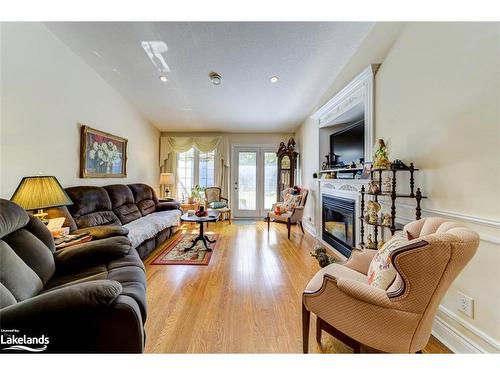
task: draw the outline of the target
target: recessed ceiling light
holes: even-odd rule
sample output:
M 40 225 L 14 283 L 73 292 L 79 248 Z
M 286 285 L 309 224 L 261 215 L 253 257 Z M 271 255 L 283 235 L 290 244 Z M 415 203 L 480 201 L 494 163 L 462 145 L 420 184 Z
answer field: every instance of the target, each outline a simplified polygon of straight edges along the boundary
M 167 82 L 167 77 L 163 75 L 161 75 L 160 77 L 159 75 L 159 79 L 163 82 Z
M 92 52 L 96 57 L 101 58 L 101 56 L 98 51 L 92 51 Z
M 222 82 L 222 78 L 220 74 L 216 72 L 212 72 L 208 74 L 211 81 L 214 85 L 220 85 Z
M 270 78 L 270 82 L 273 83 L 277 83 L 279 81 L 279 77 L 278 76 L 274 76 Z
M 119 75 L 120 75 L 120 71 L 118 69 L 114 68 L 113 67 L 112 71 Z

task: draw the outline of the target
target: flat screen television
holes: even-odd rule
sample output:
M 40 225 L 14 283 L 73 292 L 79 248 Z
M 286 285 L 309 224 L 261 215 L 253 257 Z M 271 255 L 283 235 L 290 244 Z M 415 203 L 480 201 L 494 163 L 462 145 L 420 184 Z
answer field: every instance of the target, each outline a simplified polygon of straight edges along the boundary
M 354 162 L 358 163 L 360 159 L 364 159 L 364 119 L 348 127 L 347 128 L 335 133 L 330 136 L 330 152 L 334 157 L 332 157 L 333 165 L 335 167 L 340 167 L 348 165 Z

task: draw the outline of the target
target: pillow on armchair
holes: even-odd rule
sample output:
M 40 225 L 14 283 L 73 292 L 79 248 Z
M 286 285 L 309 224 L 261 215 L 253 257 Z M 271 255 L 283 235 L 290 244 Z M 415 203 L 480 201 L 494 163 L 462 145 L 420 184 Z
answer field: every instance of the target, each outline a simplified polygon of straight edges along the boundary
M 397 273 L 391 261 L 391 253 L 397 249 L 408 244 L 409 240 L 405 232 L 399 231 L 394 234 L 392 238 L 385 243 L 377 252 L 371 262 L 368 271 L 368 284 L 375 287 L 385 290 L 393 283 Z
M 287 211 L 291 211 L 300 204 L 301 198 L 303 198 L 299 195 L 286 194 L 285 197 L 284 204 L 285 208 Z
M 216 201 L 214 202 L 210 202 L 208 205 L 209 208 L 214 209 L 219 209 L 227 207 L 227 203 L 222 201 Z

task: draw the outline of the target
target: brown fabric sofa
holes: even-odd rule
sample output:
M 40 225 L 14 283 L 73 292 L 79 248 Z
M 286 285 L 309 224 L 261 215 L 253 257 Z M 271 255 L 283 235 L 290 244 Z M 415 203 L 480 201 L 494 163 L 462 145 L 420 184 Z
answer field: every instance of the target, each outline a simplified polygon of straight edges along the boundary
M 98 240 L 56 251 L 52 236 L 46 227 L 39 219 L 29 215 L 19 206 L 12 202 L 0 199 L 0 322 L 3 338 L 12 337 L 46 338 L 48 342 L 24 345 L 43 352 L 90 353 L 142 353 L 144 346 L 144 323 L 146 319 L 146 280 L 144 266 L 136 250 L 132 248 L 129 240 L 122 236 Z M 1 353 L 16 353 L 8 343 L 2 343 Z
M 115 184 L 101 187 L 93 186 L 84 186 L 70 187 L 65 189 L 72 201 L 73 205 L 48 210 L 49 218 L 65 216 L 66 220 L 64 225 L 69 227 L 71 233 L 89 232 L 94 238 L 99 239 L 117 236 L 128 236 L 142 259 L 146 258 L 156 246 L 168 239 L 177 229 L 177 225 L 171 225 L 164 228 L 161 218 L 152 216 L 165 216 L 164 220 L 177 221 L 172 219 L 172 215 L 180 217 L 181 213 L 179 202 L 159 202 L 155 192 L 151 187 L 145 184 L 133 184 L 127 185 Z M 149 233 L 136 233 L 147 230 Z M 157 213 L 171 211 L 162 215 Z M 139 227 L 139 223 L 145 224 Z
M 308 352 L 309 321 L 310 311 L 317 315 L 316 340 L 320 342 L 322 329 L 329 332 L 358 351 L 360 344 L 385 352 L 412 353 L 421 351 L 426 345 L 431 334 L 433 320 L 441 300 L 451 284 L 476 252 L 479 244 L 478 234 L 458 223 L 441 218 L 425 218 L 408 224 L 404 228 L 410 240 L 407 245 L 394 250 L 391 255 L 391 261 L 397 272 L 395 281 L 385 290 L 370 286 L 367 280 L 368 268 L 377 250 L 357 250 L 352 252 L 351 258 L 343 264 L 332 264 L 320 270 L 307 285 L 303 294 L 303 351 Z

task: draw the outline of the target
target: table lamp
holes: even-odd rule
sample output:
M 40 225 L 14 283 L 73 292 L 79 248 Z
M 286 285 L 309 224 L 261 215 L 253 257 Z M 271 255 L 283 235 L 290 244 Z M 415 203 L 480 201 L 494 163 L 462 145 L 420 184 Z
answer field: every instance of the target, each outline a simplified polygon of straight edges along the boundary
M 45 222 L 47 221 L 43 218 L 48 214 L 43 212 L 44 208 L 63 206 L 74 204 L 54 176 L 29 176 L 27 177 L 23 177 L 19 185 L 13 195 L 11 201 L 15 202 L 26 210 L 37 210 L 35 216 Z
M 168 197 L 170 192 L 169 189 L 169 185 L 170 187 L 173 183 L 174 185 L 174 177 L 173 173 L 161 173 L 160 176 L 160 185 L 164 185 L 166 187 L 164 191 L 165 193 L 165 197 Z

